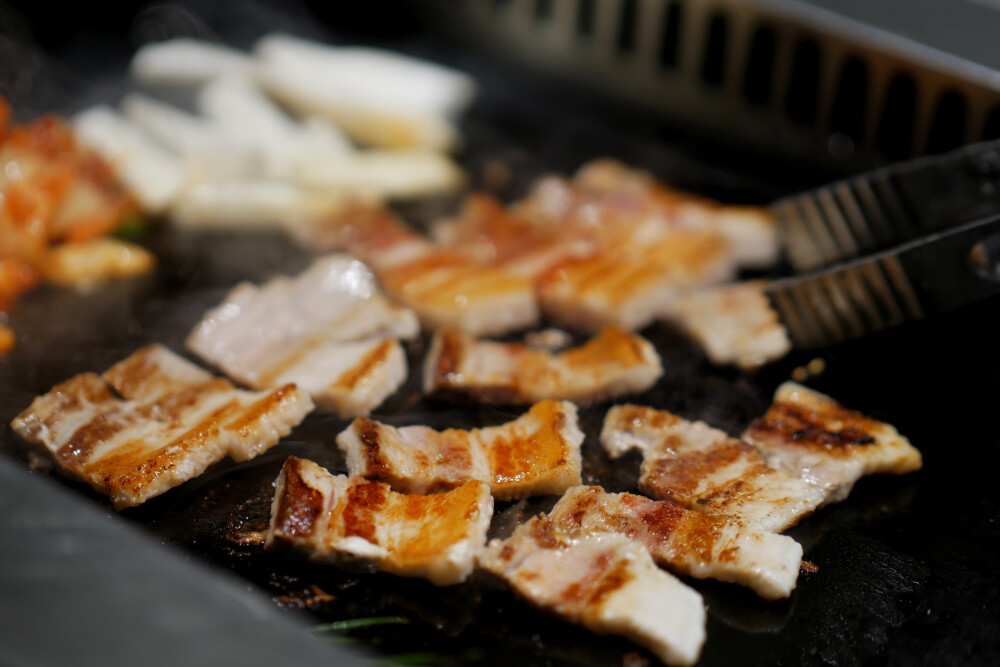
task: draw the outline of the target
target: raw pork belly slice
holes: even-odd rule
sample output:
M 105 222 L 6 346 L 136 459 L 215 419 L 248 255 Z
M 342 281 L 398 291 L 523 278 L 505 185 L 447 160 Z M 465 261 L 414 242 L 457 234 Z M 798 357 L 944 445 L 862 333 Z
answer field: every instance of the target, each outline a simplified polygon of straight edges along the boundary
M 493 510 L 493 500 L 487 485 L 478 481 L 470 481 L 448 492 L 428 495 L 405 495 L 394 492 L 384 483 L 332 474 L 311 461 L 289 456 L 277 480 L 267 547 L 287 546 L 317 562 L 338 564 L 357 562 L 371 562 L 377 569 L 402 576 L 427 578 L 436 585 L 451 585 L 464 581 L 473 570 L 477 554 L 483 549 Z
M 757 447 L 771 466 L 798 475 L 823 489 L 827 495 L 827 503 L 845 499 L 856 481 L 863 476 L 880 473 L 904 474 L 918 470 L 922 467 L 921 453 L 891 425 L 868 418 L 843 406 L 829 397 L 792 382 L 786 382 L 777 389 L 772 405 L 764 415 L 753 422 L 743 434 L 743 439 Z
M 611 457 L 616 458 L 631 449 L 639 449 L 643 456 L 639 486 L 643 493 L 655 498 L 672 500 L 690 509 L 736 518 L 751 529 L 770 532 L 781 532 L 811 513 L 825 501 L 827 495 L 823 489 L 792 473 L 771 468 L 755 448 L 701 422 L 690 422 L 668 412 L 626 404 L 612 408 L 606 416 L 601 435 L 601 442 Z
M 531 603 L 597 633 L 622 635 L 649 649 L 667 664 L 690 665 L 696 662 L 705 639 L 705 609 L 700 595 L 670 574 L 657 568 L 646 548 L 617 533 L 567 534 L 547 519 L 536 517 L 518 528 L 508 540 L 493 540 L 479 559 L 480 567 L 502 578 L 522 597 Z
M 259 287 L 244 282 L 232 290 L 223 303 L 208 312 L 186 340 L 188 348 L 242 384 L 258 389 L 293 383 L 310 393 L 320 409 L 349 417 L 370 413 L 404 382 L 407 372 L 406 356 L 397 338 L 411 339 L 420 332 L 415 313 L 389 303 L 379 291 L 373 274 L 364 264 L 344 254 L 321 258 L 297 278 L 278 277 Z
M 227 455 L 240 462 L 251 459 L 272 447 L 314 408 L 309 396 L 291 384 L 263 392 L 240 391 L 225 379 L 215 377 L 160 345 L 145 347 L 101 374 L 83 373 L 56 386 L 47 394 L 36 398 L 30 407 L 13 420 L 12 428 L 27 441 L 45 446 L 62 469 L 110 497 L 116 508 L 135 506 L 197 476 Z
M 512 404 L 529 404 L 546 399 L 566 399 L 581 405 L 630 393 L 638 393 L 650 388 L 662 374 L 662 366 L 654 347 L 645 338 L 610 326 L 580 347 L 554 353 L 520 344 L 478 340 L 453 330 L 439 331 L 432 341 L 424 366 L 424 389 L 426 393 L 467 396 L 483 401 Z
M 647 547 L 657 563 L 681 574 L 701 578 L 710 578 L 747 586 L 766 599 L 787 598 L 795 586 L 801 563 L 802 547 L 790 537 L 749 529 L 734 519 L 689 510 L 672 501 L 657 501 L 630 493 L 611 494 L 596 486 L 580 486 L 569 490 L 548 514 L 548 519 L 562 531 L 570 535 L 587 535 L 605 532 L 618 532 Z
M 399 218 L 383 208 L 355 206 L 345 209 L 299 231 L 304 242 L 327 249 L 346 249 L 373 267 L 385 289 L 395 299 L 416 312 L 425 328 L 432 330 L 443 327 L 450 327 L 475 335 L 495 335 L 534 325 L 540 316 L 531 280 L 501 268 L 485 265 L 459 250 L 434 245 L 422 235 L 406 226 Z
M 752 281 L 699 290 L 679 297 L 673 303 L 667 318 L 681 326 L 694 339 L 701 344 L 712 363 L 719 365 L 732 364 L 743 370 L 752 370 L 783 357 L 791 350 L 791 344 L 787 332 L 764 294 L 765 281 Z
M 518 419 L 499 426 L 469 430 L 450 429 L 439 432 L 423 426 L 394 427 L 365 418 L 358 418 L 336 438 L 337 445 L 345 453 L 349 474 L 388 482 L 397 492 L 418 493 L 456 487 L 470 480 L 486 481 L 496 500 L 518 499 L 534 495 L 557 494 L 581 482 L 581 460 L 580 449 L 584 435 L 577 425 L 577 407 L 570 402 L 549 400 L 538 403 Z

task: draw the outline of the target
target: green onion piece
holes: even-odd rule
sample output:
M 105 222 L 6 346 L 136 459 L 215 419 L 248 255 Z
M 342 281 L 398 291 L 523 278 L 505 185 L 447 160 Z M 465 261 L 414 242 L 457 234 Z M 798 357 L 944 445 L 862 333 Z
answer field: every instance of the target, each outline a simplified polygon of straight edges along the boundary
M 405 624 L 410 623 L 408 618 L 397 616 L 386 616 L 382 617 L 373 617 L 344 620 L 316 626 L 309 628 L 313 632 L 346 631 L 382 625 Z
M 123 220 L 114 232 L 114 236 L 120 239 L 128 241 L 134 241 L 140 239 L 144 234 L 148 227 L 148 220 L 144 217 L 140 215 L 131 215 Z

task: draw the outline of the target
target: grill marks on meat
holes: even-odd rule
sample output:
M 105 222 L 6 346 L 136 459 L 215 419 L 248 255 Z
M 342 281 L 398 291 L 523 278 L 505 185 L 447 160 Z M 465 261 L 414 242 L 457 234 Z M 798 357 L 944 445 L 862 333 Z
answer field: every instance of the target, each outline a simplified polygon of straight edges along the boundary
M 619 178 L 627 184 L 597 183 L 586 175 L 604 168 L 596 162 L 571 181 L 553 177 L 542 179 L 525 199 L 508 209 L 482 194 L 469 198 L 460 217 L 437 224 L 434 237 L 483 261 L 530 278 L 534 282 L 542 311 L 556 320 L 575 328 L 595 331 L 610 324 L 634 331 L 663 315 L 674 298 L 690 289 L 727 280 L 735 275 L 736 263 L 728 237 L 709 224 L 689 224 L 677 216 L 677 207 L 654 204 L 647 187 L 632 187 L 638 182 L 634 176 Z M 613 168 L 632 174 L 619 165 Z
M 269 548 L 288 547 L 317 562 L 339 564 L 358 562 L 372 563 L 377 569 L 402 576 L 425 577 L 439 586 L 463 582 L 473 570 L 476 555 L 482 550 L 492 516 L 493 500 L 485 483 L 472 480 L 448 492 L 423 496 L 395 493 L 384 483 L 332 474 L 311 461 L 289 456 L 277 480 L 267 544 Z
M 859 477 L 879 473 L 905 474 L 921 468 L 921 454 L 893 427 L 848 410 L 830 398 L 789 381 L 778 388 L 771 408 L 745 431 L 741 442 L 701 422 L 688 422 L 668 412 L 630 405 L 613 407 L 607 414 L 601 436 L 603 446 L 614 459 L 634 447 L 644 454 L 639 487 L 650 496 L 674 500 L 691 509 L 737 517 L 753 529 L 780 532 L 824 504 L 844 500 Z
M 536 517 L 518 528 L 508 540 L 493 540 L 479 559 L 480 567 L 502 578 L 523 598 L 537 606 L 598 633 L 622 635 L 646 647 L 668 664 L 689 665 L 697 661 L 705 636 L 705 611 L 700 594 L 657 567 L 647 550 L 623 535 L 610 532 L 587 534 L 564 531 L 549 519 Z
M 390 294 L 418 312 L 426 328 L 451 327 L 475 335 L 497 334 L 534 324 L 540 311 L 571 327 L 596 332 L 608 324 L 633 331 L 668 313 L 670 305 L 681 293 L 732 279 L 739 265 L 761 266 L 776 259 L 777 244 L 774 220 L 762 209 L 728 207 L 663 188 L 646 175 L 609 161 L 590 163 L 572 180 L 551 177 L 541 180 L 524 200 L 508 208 L 486 195 L 471 195 L 458 218 L 439 222 L 433 229 L 434 244 L 387 212 L 373 207 L 344 210 L 303 232 L 311 242 L 327 248 L 347 248 L 373 266 Z
M 743 439 L 756 447 L 773 467 L 798 475 L 823 489 L 831 502 L 841 500 L 847 496 L 856 481 L 865 475 L 881 473 L 903 474 L 919 470 L 922 466 L 922 458 L 919 451 L 891 425 L 868 418 L 843 406 L 829 397 L 793 382 L 786 382 L 777 389 L 771 408 L 760 418 L 755 420 L 743 433 Z
M 337 445 L 345 453 L 349 474 L 388 482 L 397 492 L 420 493 L 456 487 L 470 480 L 486 482 L 497 500 L 510 500 L 536 495 L 557 494 L 580 482 L 581 468 L 580 446 L 584 436 L 577 423 L 577 409 L 571 402 L 548 400 L 537 403 L 518 419 L 499 426 L 468 430 L 450 429 L 438 432 L 423 426 L 394 427 L 365 418 L 359 418 L 336 437 Z
M 538 297 L 543 312 L 568 326 L 590 331 L 610 324 L 631 330 L 639 329 L 666 313 L 671 303 L 681 294 L 694 288 L 726 281 L 734 277 L 735 269 L 726 241 L 717 235 L 703 232 L 671 231 L 663 238 L 650 241 L 642 239 L 606 248 L 594 256 L 569 260 L 552 268 L 537 280 Z
M 561 531 L 569 535 L 587 535 L 605 532 L 619 533 L 646 547 L 658 564 L 681 574 L 701 578 L 711 578 L 747 586 L 766 599 L 787 598 L 795 586 L 801 562 L 802 547 L 791 538 L 748 528 L 737 520 L 690 510 L 672 501 L 657 501 L 630 493 L 610 494 L 595 486 L 569 489 L 549 513 L 548 520 Z
M 419 334 L 419 324 L 413 311 L 390 304 L 378 289 L 374 276 L 364 264 L 346 255 L 334 255 L 319 259 L 297 278 L 278 277 L 259 287 L 244 282 L 232 290 L 223 303 L 209 311 L 188 337 L 187 346 L 198 355 L 215 364 L 238 382 L 259 390 L 293 383 L 310 393 L 320 409 L 349 417 L 366 414 L 378 406 L 402 384 L 407 374 L 406 356 L 397 338 L 410 339 Z
M 790 472 L 771 468 L 755 448 L 701 422 L 689 422 L 668 412 L 632 405 L 613 407 L 606 416 L 600 440 L 613 459 L 632 449 L 639 449 L 643 456 L 639 486 L 643 493 L 655 498 L 672 500 L 692 510 L 734 517 L 753 530 L 779 532 L 793 525 L 819 507 L 827 497 L 824 490 Z
M 426 329 L 450 327 L 476 335 L 498 334 L 532 325 L 538 320 L 538 309 L 531 282 L 523 277 L 499 267 L 488 266 L 457 250 L 435 245 L 386 210 L 372 207 L 355 207 L 343 210 L 312 227 L 306 233 L 308 243 L 331 249 L 347 249 L 374 268 L 383 286 L 394 299 L 415 311 Z
M 291 384 L 263 392 L 241 391 L 225 380 L 215 377 L 161 346 L 153 345 L 140 350 L 102 374 L 84 373 L 66 381 L 39 397 L 11 423 L 14 430 L 27 441 L 46 447 L 63 470 L 109 496 L 117 509 L 134 506 L 201 474 L 209 466 L 228 456 L 238 461 L 250 460 L 276 444 L 314 407 L 308 396 Z
M 791 350 L 791 344 L 787 332 L 763 292 L 767 284 L 761 280 L 700 290 L 679 297 L 673 304 L 668 317 L 687 331 L 689 335 L 701 344 L 712 363 L 719 365 L 732 364 L 744 370 L 752 370 L 783 357 Z
M 454 330 L 439 331 L 433 338 L 424 366 L 424 392 L 467 396 L 483 401 L 510 404 L 528 404 L 547 399 L 566 399 L 582 405 L 625 394 L 641 392 L 651 387 L 662 374 L 662 366 L 654 347 L 643 337 L 611 326 L 581 346 L 557 353 L 532 348 L 523 344 L 478 340 Z

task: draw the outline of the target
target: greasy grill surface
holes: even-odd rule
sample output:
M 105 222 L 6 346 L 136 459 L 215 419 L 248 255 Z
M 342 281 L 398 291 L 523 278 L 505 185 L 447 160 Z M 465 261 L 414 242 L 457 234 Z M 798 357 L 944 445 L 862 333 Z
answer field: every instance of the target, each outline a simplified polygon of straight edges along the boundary
M 702 664 L 995 664 L 1000 657 L 1000 583 L 995 572 L 995 555 L 1000 547 L 1000 502 L 993 490 L 1000 457 L 993 392 L 1000 361 L 988 323 L 999 304 L 994 299 L 942 320 L 932 320 L 825 351 L 826 372 L 806 383 L 851 407 L 897 426 L 924 454 L 925 470 L 907 477 L 862 479 L 846 502 L 820 511 L 791 532 L 818 571 L 803 574 L 790 600 L 768 603 L 735 586 L 693 581 L 708 603 L 708 626 Z M 336 473 L 346 469 L 333 437 L 349 423 L 334 416 L 311 416 L 276 448 L 246 464 L 220 463 L 203 476 L 122 515 L 168 542 L 240 575 L 284 606 L 308 609 L 316 622 L 389 615 L 407 617 L 411 622 L 352 631 L 348 634 L 385 655 L 424 653 L 426 663 L 618 665 L 626 654 L 649 655 L 624 640 L 600 637 L 532 610 L 485 575 L 459 587 L 438 589 L 425 582 L 318 566 L 262 549 L 275 479 L 287 455 L 308 458 Z M 47 288 L 31 294 L 10 314 L 20 345 L 0 363 L 0 436 L 3 451 L 33 466 L 39 461 L 6 425 L 37 396 L 76 373 L 105 369 L 146 343 L 161 342 L 178 351 L 191 328 L 239 279 L 260 280 L 305 269 L 311 256 L 281 238 L 266 234 L 185 234 L 155 228 L 142 240 L 161 260 L 155 275 L 103 287 L 86 296 Z M 803 186 L 810 177 L 791 167 L 737 155 L 576 96 L 557 98 L 531 82 L 513 85 L 505 72 L 459 54 L 449 54 L 481 76 L 485 93 L 464 125 L 467 142 L 461 157 L 475 183 L 489 185 L 506 199 L 522 193 L 527 183 L 546 170 L 570 171 L 588 158 L 610 154 L 674 180 L 679 185 L 733 201 L 763 201 Z M 773 388 L 816 355 L 798 353 L 752 377 L 710 367 L 700 352 L 664 325 L 644 330 L 662 357 L 665 375 L 649 392 L 627 399 L 705 421 L 734 435 L 766 411 Z M 420 397 L 420 369 L 427 342 L 425 336 L 407 345 L 411 373 L 407 383 L 372 416 L 395 426 L 423 423 L 436 429 L 481 427 L 510 421 L 522 408 L 456 406 Z M 635 491 L 640 459 L 635 453 L 610 463 L 597 442 L 607 403 L 580 410 L 585 484 L 601 484 L 609 491 Z M 554 499 L 498 504 L 491 535 L 504 535 Z M 454 201 L 434 201 L 402 211 L 421 223 L 454 210 Z M 107 503 L 81 485 L 66 481 L 87 502 Z M 513 174 L 509 181 L 495 182 L 497 172 Z

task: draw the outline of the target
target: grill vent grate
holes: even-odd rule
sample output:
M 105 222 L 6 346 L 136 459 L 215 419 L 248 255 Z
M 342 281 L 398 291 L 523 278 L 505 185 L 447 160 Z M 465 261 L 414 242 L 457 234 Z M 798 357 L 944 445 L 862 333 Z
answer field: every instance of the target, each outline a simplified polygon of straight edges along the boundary
M 1000 137 L 1000 88 L 962 80 L 887 52 L 876 39 L 825 31 L 823 25 L 798 23 L 793 14 L 754 0 L 473 0 L 459 4 L 437 0 L 440 13 L 459 23 L 462 33 L 486 40 L 533 64 L 544 63 L 629 98 L 774 149 L 801 152 L 803 146 L 812 146 L 814 155 L 825 160 L 861 162 L 906 159 L 920 152 L 939 153 L 981 138 Z
M 726 17 L 720 13 L 714 13 L 708 24 L 701 70 L 701 79 L 707 86 L 720 86 L 724 83 L 726 59 L 728 24 Z
M 673 0 L 667 4 L 664 14 L 663 27 L 659 52 L 659 64 L 664 69 L 671 69 L 677 66 L 679 62 L 680 42 L 682 15 L 682 3 L 678 0 Z

